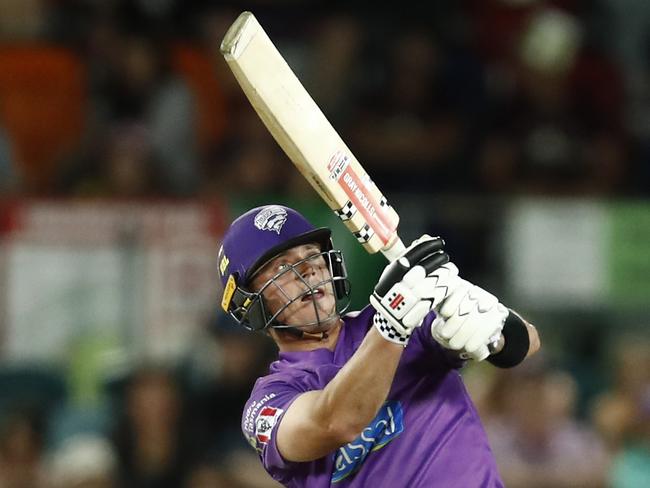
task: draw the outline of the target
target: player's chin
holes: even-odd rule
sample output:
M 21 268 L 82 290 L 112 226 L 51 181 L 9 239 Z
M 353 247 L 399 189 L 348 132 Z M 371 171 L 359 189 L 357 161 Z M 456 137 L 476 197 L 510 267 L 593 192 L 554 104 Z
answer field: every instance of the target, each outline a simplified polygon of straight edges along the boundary
M 301 303 L 299 307 L 295 312 L 291 314 L 292 321 L 297 324 L 315 324 L 308 327 L 300 327 L 304 330 L 311 332 L 320 332 L 329 329 L 335 321 L 337 315 L 334 296 L 327 295 L 314 302 L 310 301 Z
M 334 320 L 338 317 L 334 314 L 320 317 L 321 322 L 317 325 L 314 325 L 300 328 L 302 331 L 310 333 L 315 333 L 328 332 L 337 324 L 337 320 Z

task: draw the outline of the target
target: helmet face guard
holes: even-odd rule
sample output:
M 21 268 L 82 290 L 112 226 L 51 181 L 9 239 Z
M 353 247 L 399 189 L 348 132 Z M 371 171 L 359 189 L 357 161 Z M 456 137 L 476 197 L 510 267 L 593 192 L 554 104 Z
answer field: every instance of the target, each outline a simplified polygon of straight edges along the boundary
M 233 293 L 228 312 L 238 323 L 250 330 L 262 330 L 269 327 L 278 328 L 303 328 L 321 325 L 335 319 L 349 307 L 350 299 L 350 285 L 342 254 L 339 250 L 328 249 L 314 254 L 291 265 L 287 265 L 263 284 L 259 290 L 254 292 L 248 291 L 238 286 Z M 301 302 L 307 298 L 313 307 L 315 320 L 304 324 L 284 324 L 279 321 L 279 317 L 294 303 Z M 297 269 L 306 264 L 310 264 L 323 260 L 330 276 L 315 283 L 309 283 Z M 310 298 L 326 291 L 331 292 L 335 300 L 333 309 L 327 316 L 323 316 L 323 311 L 319 310 L 316 299 Z M 275 287 L 285 298 L 285 303 L 274 312 L 270 310 L 264 297 L 264 292 Z M 297 281 L 302 289 L 293 297 L 283 287 L 281 282 L 283 278 Z M 251 275 L 249 282 L 261 268 Z

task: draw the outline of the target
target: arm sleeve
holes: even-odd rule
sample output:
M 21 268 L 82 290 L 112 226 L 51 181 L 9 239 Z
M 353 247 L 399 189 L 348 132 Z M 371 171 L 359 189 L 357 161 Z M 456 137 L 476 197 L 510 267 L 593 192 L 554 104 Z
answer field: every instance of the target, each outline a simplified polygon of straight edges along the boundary
M 298 463 L 285 461 L 279 453 L 276 442 L 276 433 L 284 414 L 295 399 L 303 392 L 297 387 L 282 381 L 271 381 L 260 386 L 256 385 L 244 409 L 242 420 L 242 431 L 249 444 L 256 450 L 265 469 L 275 480 L 282 482 L 286 480 Z

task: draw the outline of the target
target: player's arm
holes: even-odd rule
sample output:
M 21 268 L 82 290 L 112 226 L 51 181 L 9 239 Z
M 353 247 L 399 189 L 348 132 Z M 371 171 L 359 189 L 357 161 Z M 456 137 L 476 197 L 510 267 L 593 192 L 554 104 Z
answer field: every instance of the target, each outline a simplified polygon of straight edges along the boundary
M 445 348 L 461 352 L 464 357 L 480 361 L 484 359 L 499 367 L 507 368 L 515 366 L 540 349 L 541 343 L 537 329 L 516 312 L 506 307 L 493 295 L 481 288 L 458 277 L 449 294 L 440 307 L 438 316 L 431 326 L 432 337 Z M 502 342 L 499 352 L 490 355 L 489 345 L 502 335 Z
M 541 341 L 537 329 L 517 312 L 508 308 L 508 316 L 506 317 L 502 331 L 502 336 L 503 344 L 499 351 L 490 355 L 487 360 L 497 367 L 506 368 L 514 367 L 539 350 L 541 346 Z
M 538 332 L 535 326 L 529 322 L 522 318 L 528 337 L 529 341 L 529 345 L 528 350 L 526 354 L 526 358 L 536 353 L 540 349 L 541 345 L 541 340 Z
M 371 302 L 377 311 L 373 319 L 374 327 L 370 328 L 359 348 L 324 389 L 303 393 L 294 400 L 285 413 L 279 424 L 276 439 L 278 450 L 286 461 L 310 461 L 324 456 L 356 438 L 375 416 L 387 398 L 401 355 L 413 329 L 420 325 L 432 306 L 432 301 L 418 294 L 427 287 L 422 285 L 430 272 L 447 262 L 449 257 L 442 251 L 442 240 L 429 238 L 411 246 L 402 258 L 387 266 L 379 281 L 371 298 Z
M 298 396 L 285 413 L 278 427 L 277 438 L 277 447 L 283 458 L 288 461 L 310 461 L 324 456 L 356 438 L 375 416 L 388 395 L 392 381 L 404 347 L 385 340 L 373 326 L 369 331 L 359 348 L 349 361 L 323 390 L 309 391 Z

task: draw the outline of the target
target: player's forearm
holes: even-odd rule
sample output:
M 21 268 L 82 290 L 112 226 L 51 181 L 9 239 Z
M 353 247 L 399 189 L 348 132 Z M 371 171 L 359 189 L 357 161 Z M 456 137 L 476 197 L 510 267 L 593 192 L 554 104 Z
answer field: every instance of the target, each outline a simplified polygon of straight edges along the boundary
M 526 321 L 526 327 L 528 332 L 529 340 L 529 348 L 526 357 L 528 357 L 536 353 L 540 349 L 541 345 L 541 340 L 539 334 L 537 330 L 533 325 Z
M 519 314 L 511 309 L 510 309 L 502 330 L 502 337 L 503 341 L 500 345 L 498 352 L 493 353 L 488 359 L 489 362 L 498 367 L 503 368 L 510 368 L 518 365 L 528 357 L 536 353 L 541 346 L 540 338 L 536 328 Z
M 372 326 L 364 340 L 353 356 L 322 391 L 319 399 L 317 415 L 347 441 L 353 440 L 372 420 L 387 397 L 404 347 L 387 341 Z

